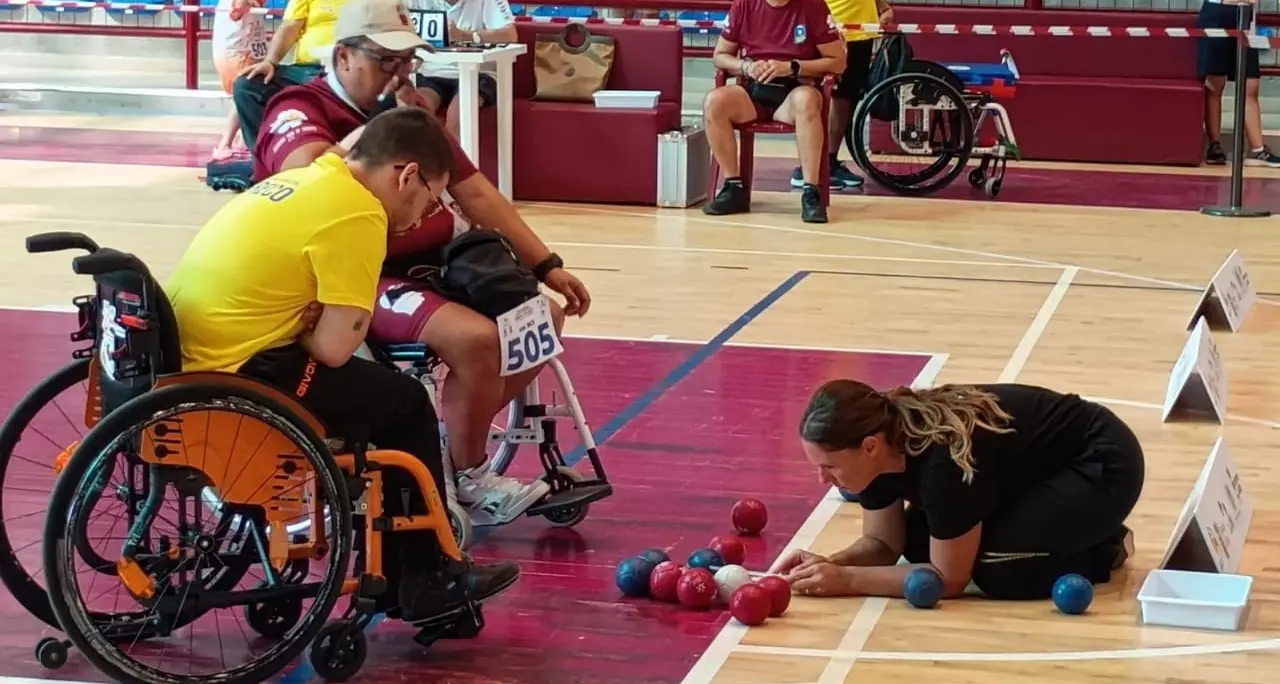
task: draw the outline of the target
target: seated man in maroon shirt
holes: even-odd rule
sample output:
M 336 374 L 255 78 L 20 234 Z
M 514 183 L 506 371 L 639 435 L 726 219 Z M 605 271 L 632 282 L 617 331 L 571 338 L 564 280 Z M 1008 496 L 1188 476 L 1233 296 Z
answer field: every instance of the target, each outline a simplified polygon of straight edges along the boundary
M 794 125 L 803 180 L 801 217 L 804 222 L 825 223 L 828 219 L 818 186 L 825 125 L 821 114 L 822 98 L 817 86 L 825 74 L 839 74 L 845 66 L 845 42 L 824 0 L 734 0 L 712 58 L 717 68 L 742 77 L 739 83 L 711 90 L 704 103 L 704 125 L 708 142 L 726 178 L 723 188 L 702 208 L 706 214 L 723 215 L 748 212 L 750 207 L 739 171 L 739 161 L 733 126 L 759 119 L 769 119 Z
M 457 500 L 468 507 L 477 525 L 513 519 L 548 493 L 549 485 L 539 480 L 527 485 L 492 473 L 486 467 L 488 434 L 493 417 L 532 381 L 541 367 L 504 378 L 499 374 L 499 334 L 494 321 L 464 306 L 417 288 L 398 297 L 387 292 L 412 282 L 384 268 L 369 337 L 382 343 L 426 343 L 449 369 L 442 395 L 442 412 L 455 471 Z M 255 148 L 255 181 L 283 170 L 307 165 L 326 151 L 350 149 L 363 127 L 393 92 L 408 100 L 415 96 L 409 76 L 418 65 L 416 49 L 424 44 L 413 31 L 401 0 L 350 0 L 338 14 L 332 70 L 308 84 L 286 88 L 270 101 Z M 389 237 L 388 262 L 403 263 L 436 250 L 474 223 L 498 230 L 511 241 L 519 258 L 551 289 L 566 298 L 563 309 L 552 300 L 552 315 L 558 334 L 565 315 L 585 315 L 590 303 L 589 293 L 518 215 L 513 205 L 480 173 L 454 140 L 455 169 L 447 191 L 414 229 Z

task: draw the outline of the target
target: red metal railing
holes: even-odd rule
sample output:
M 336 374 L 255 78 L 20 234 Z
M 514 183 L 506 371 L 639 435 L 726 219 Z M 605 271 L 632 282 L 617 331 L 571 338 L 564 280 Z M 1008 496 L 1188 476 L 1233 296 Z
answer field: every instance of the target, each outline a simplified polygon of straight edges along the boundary
M 185 85 L 186 89 L 199 89 L 200 41 L 210 39 L 210 32 L 201 28 L 201 17 L 208 13 L 183 12 L 181 27 L 111 26 L 68 23 L 44 23 L 24 21 L 0 21 L 0 33 L 33 33 L 180 39 L 184 41 Z M 730 0 L 608 0 L 609 5 L 602 5 L 600 0 L 556 0 L 555 6 L 583 6 L 629 12 L 636 16 L 656 17 L 659 10 L 728 11 Z M 1044 0 L 1023 0 L 1024 5 L 1017 7 L 982 8 L 1015 11 L 1042 10 Z M 705 56 L 710 54 L 710 47 L 686 46 L 685 53 L 690 56 Z M 1262 72 L 1266 75 L 1280 75 L 1280 65 L 1263 65 Z M 1280 17 L 1272 14 L 1264 17 L 1260 24 L 1271 25 L 1280 23 Z M 1056 11 L 1091 11 L 1065 8 L 1050 8 Z

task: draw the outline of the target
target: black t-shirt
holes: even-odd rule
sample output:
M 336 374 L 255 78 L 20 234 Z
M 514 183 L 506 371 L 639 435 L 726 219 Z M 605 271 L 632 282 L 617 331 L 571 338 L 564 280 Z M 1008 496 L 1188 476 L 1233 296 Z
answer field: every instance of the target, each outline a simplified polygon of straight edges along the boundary
M 1100 407 L 1073 394 L 1061 394 L 1041 387 L 1013 384 L 978 385 L 998 397 L 1001 407 L 1014 418 L 1007 426 L 1015 431 L 999 434 L 978 427 L 972 437 L 976 473 L 970 484 L 963 481 L 963 471 L 951 458 L 948 444 L 935 444 L 916 457 L 906 456 L 906 472 L 879 476 L 860 495 L 861 506 L 869 510 L 883 509 L 901 498 L 924 511 L 932 537 L 943 540 L 961 536 L 1032 486 L 1087 456 L 1090 439 L 1089 432 Z

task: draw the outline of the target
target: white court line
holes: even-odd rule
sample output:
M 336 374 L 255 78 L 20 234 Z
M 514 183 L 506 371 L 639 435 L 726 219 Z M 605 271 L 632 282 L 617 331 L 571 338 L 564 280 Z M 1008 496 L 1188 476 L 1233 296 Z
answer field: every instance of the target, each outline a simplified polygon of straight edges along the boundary
M 1084 399 L 1098 403 L 1162 411 L 1164 407 L 1160 404 L 1115 398 L 1088 396 L 1082 396 Z M 1256 425 L 1273 429 L 1280 429 L 1280 421 L 1271 420 L 1227 413 L 1226 419 Z
M 846 652 L 838 650 L 809 649 L 762 646 L 738 646 L 736 652 L 779 656 L 823 658 L 855 657 L 859 659 L 888 661 L 1031 662 L 1149 659 L 1184 656 L 1210 655 L 1280 649 L 1280 638 L 1265 639 L 1232 643 L 1153 647 L 1092 651 L 1034 652 L 948 652 L 902 651 L 875 652 L 871 651 Z
M 1002 383 L 1013 383 L 1022 370 L 1035 346 L 1039 341 L 1074 279 L 1079 272 L 1079 268 L 1071 267 L 1063 270 L 1061 275 L 1054 287 L 1046 298 L 1037 314 L 1001 373 L 997 382 Z
M 749 629 L 731 617 L 683 679 L 681 684 L 708 684 L 717 676 L 732 653 L 743 648 L 739 644 Z M 807 518 L 788 543 L 770 565 L 796 548 L 807 548 L 813 544 L 818 536 L 845 502 L 836 488 L 832 487 Z M 935 354 L 921 370 L 913 382 L 912 387 L 927 387 L 932 386 L 949 355 Z M 866 598 L 853 622 L 855 626 L 869 621 L 872 627 L 887 603 L 884 599 Z M 868 637 L 871 631 L 869 627 L 866 631 Z M 875 601 L 881 602 L 877 609 Z
M 988 259 L 997 259 L 1031 266 L 1062 269 L 1074 267 L 1083 272 L 1136 281 L 1196 292 L 1202 291 L 1204 287 L 1162 279 L 1084 266 L 976 250 L 902 240 L 826 231 L 702 217 L 688 213 L 681 218 L 685 221 L 725 226 L 732 226 L 787 233 L 836 238 L 932 250 Z M 575 210 L 584 212 L 652 219 L 664 218 L 664 214 L 616 210 L 574 205 Z M 1260 298 L 1257 303 L 1280 307 L 1280 301 Z M 527 203 L 532 206 L 565 207 L 551 203 Z

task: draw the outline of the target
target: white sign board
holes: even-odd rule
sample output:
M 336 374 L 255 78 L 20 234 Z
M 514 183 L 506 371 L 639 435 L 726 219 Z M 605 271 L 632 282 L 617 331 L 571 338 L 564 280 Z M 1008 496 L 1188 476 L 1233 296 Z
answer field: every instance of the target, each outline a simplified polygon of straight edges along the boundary
M 1187 330 L 1191 329 L 1201 317 L 1208 319 L 1210 328 L 1215 330 L 1228 329 L 1232 332 L 1237 332 L 1241 327 L 1246 316 L 1259 298 L 1238 250 L 1234 250 L 1214 275 L 1202 294 L 1188 323 Z
M 410 9 L 411 19 L 414 28 L 420 37 L 434 48 L 439 49 L 444 48 L 448 42 L 448 29 L 447 16 L 445 12 L 436 10 L 426 10 Z
M 1161 568 L 1231 574 L 1237 574 L 1252 520 L 1253 508 L 1240 480 L 1239 470 L 1231 457 L 1225 440 L 1218 438 L 1184 507 L 1160 565 Z
M 1171 374 L 1164 403 L 1162 420 L 1168 421 L 1175 409 L 1214 413 L 1219 424 L 1226 420 L 1228 381 L 1224 364 L 1204 318 L 1200 318 L 1189 336 Z

